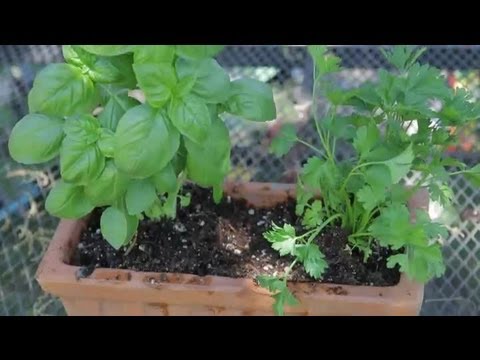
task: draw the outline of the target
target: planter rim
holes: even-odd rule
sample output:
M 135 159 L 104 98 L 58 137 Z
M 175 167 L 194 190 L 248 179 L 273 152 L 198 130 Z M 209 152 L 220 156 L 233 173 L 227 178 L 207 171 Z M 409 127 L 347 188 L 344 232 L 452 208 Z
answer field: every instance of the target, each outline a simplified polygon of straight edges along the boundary
M 78 277 L 81 267 L 70 264 L 74 251 L 80 239 L 81 232 L 86 228 L 87 220 L 68 220 L 62 219 L 59 224 L 37 271 L 36 277 L 43 290 L 61 297 L 72 297 L 81 289 L 85 298 L 110 298 L 113 291 L 119 299 L 127 301 L 156 301 L 159 290 L 210 295 L 214 292 L 236 294 L 271 296 L 268 291 L 260 287 L 251 278 L 232 278 L 220 276 L 202 276 L 187 274 L 146 272 L 122 269 L 96 268 L 88 277 Z M 390 304 L 394 306 L 416 306 L 423 301 L 423 285 L 410 280 L 403 273 L 398 284 L 387 287 L 355 285 L 331 284 L 316 282 L 289 282 L 289 287 L 301 302 L 311 303 L 326 297 L 335 298 L 354 303 L 367 303 Z M 286 199 L 294 196 L 294 185 L 286 184 L 254 183 L 229 183 L 225 188 L 227 194 L 233 197 L 245 197 L 243 193 L 246 189 L 258 191 L 284 190 Z M 290 312 L 304 312 L 300 306 L 293 306 Z M 208 304 L 208 297 L 205 297 L 204 303 Z

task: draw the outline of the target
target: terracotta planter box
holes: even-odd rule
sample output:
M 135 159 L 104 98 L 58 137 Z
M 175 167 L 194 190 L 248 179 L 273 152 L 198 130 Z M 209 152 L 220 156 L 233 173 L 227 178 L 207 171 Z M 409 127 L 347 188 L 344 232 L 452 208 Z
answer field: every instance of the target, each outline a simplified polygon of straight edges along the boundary
M 96 269 L 88 278 L 77 278 L 78 267 L 69 264 L 81 234 L 86 225 L 86 221 L 62 220 L 46 253 L 37 272 L 37 278 L 43 290 L 59 297 L 70 315 L 273 315 L 272 306 L 273 302 L 268 291 L 257 286 L 252 279 L 236 279 L 214 276 L 203 277 L 185 274 L 139 272 L 126 270 L 104 269 Z M 291 283 L 289 287 L 302 304 L 287 309 L 286 315 L 418 315 L 423 299 L 423 285 L 413 283 L 403 276 L 398 285 L 390 287 L 353 286 L 313 283 Z M 244 198 L 256 207 L 270 207 L 295 196 L 294 185 L 248 183 L 226 185 L 226 193 L 235 198 Z M 411 208 L 428 205 L 428 198 L 416 196 L 411 203 Z

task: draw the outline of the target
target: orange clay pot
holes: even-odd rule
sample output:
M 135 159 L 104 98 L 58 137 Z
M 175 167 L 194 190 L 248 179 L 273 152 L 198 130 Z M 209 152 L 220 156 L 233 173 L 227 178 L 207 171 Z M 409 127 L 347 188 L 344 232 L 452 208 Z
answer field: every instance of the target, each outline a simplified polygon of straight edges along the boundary
M 69 265 L 81 233 L 86 226 L 86 220 L 62 220 L 46 253 L 37 272 L 37 279 L 44 291 L 60 297 L 69 315 L 251 315 L 273 315 L 272 305 L 273 301 L 268 291 L 256 285 L 252 279 L 238 279 L 215 276 L 200 277 L 195 275 L 168 273 L 154 273 L 98 268 L 88 278 L 77 278 L 76 274 L 79 267 Z M 388 287 L 354 286 L 314 283 L 290 283 L 289 287 L 300 301 L 300 305 L 285 309 L 287 315 L 418 315 L 422 304 L 424 287 L 402 276 L 399 285 Z M 295 197 L 295 186 L 286 184 L 247 183 L 243 184 L 227 184 L 225 190 L 233 198 L 244 198 L 254 207 L 270 207 Z M 411 199 L 410 209 L 428 206 L 428 196 L 424 193 L 418 193 Z

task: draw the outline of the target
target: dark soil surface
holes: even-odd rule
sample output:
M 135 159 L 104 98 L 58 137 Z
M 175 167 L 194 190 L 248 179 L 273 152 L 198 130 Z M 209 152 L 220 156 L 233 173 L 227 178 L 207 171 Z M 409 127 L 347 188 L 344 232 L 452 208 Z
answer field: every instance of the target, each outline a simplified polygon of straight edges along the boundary
M 188 190 L 192 196 L 191 205 L 186 208 L 179 208 L 177 219 L 157 221 L 145 220 L 140 223 L 136 243 L 129 253 L 125 256 L 126 249 L 115 250 L 105 241 L 100 233 L 99 224 L 100 210 L 96 211 L 90 221 L 88 230 L 83 233 L 73 260 L 74 264 L 92 269 L 96 267 L 128 269 L 138 271 L 183 273 L 194 274 L 202 276 L 211 275 L 254 278 L 258 275 L 280 275 L 291 262 L 292 258 L 280 256 L 261 235 L 271 227 L 272 221 L 281 226 L 286 222 L 297 226 L 299 222 L 295 214 L 295 205 L 293 201 L 271 209 L 255 209 L 249 206 L 243 201 L 236 201 L 225 195 L 220 205 L 215 205 L 209 190 L 192 187 Z M 333 226 L 324 231 L 316 240 L 329 265 L 322 282 L 349 285 L 361 285 L 390 286 L 398 283 L 400 276 L 398 269 L 386 269 L 386 259 L 391 253 L 385 249 L 375 250 L 367 263 L 363 263 L 363 256 L 355 251 L 351 253 L 346 250 L 347 236 L 339 227 Z M 308 276 L 300 266 L 296 266 L 290 279 L 298 281 L 315 281 Z

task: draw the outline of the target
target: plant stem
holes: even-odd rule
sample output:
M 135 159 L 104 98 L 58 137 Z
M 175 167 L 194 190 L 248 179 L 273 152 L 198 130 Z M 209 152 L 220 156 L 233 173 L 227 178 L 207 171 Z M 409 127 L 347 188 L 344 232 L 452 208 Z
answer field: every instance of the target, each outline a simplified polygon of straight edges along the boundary
M 357 170 L 364 167 L 374 165 L 381 164 L 383 163 L 379 161 L 375 161 L 373 162 L 369 162 L 361 164 L 358 165 L 351 170 L 341 187 L 341 191 L 344 191 L 349 179 L 353 175 L 358 175 L 361 173 L 356 173 L 356 169 Z
M 139 233 L 135 233 L 133 240 L 132 240 L 130 245 L 126 251 L 125 251 L 124 255 L 125 257 L 131 252 L 135 245 L 137 241 L 137 234 Z
M 369 216 L 365 216 L 366 213 L 363 214 L 362 219 L 360 224 L 360 228 L 358 231 L 360 232 L 364 230 L 366 226 L 369 222 L 376 212 L 376 210 L 368 213 L 368 215 Z
M 470 172 L 468 169 L 467 170 L 463 170 L 450 173 L 449 176 L 459 175 L 462 174 Z
M 314 65 L 314 76 L 313 89 L 312 98 L 313 116 L 316 129 L 328 158 L 329 159 L 334 163 L 336 162 L 335 161 L 330 149 L 329 145 L 327 141 L 329 135 L 327 134 L 324 135 L 319 126 L 317 102 L 316 98 L 317 88 L 318 86 L 316 72 L 316 65 Z M 336 107 L 333 108 L 336 109 Z
M 352 221 L 351 220 L 352 226 L 352 232 L 355 232 L 356 230 L 357 221 L 356 220 L 356 208 L 357 208 L 355 200 L 354 201 L 352 206 L 353 210 Z
M 412 125 L 414 120 L 411 120 L 409 124 L 405 130 L 405 134 L 406 132 L 408 135 L 408 131 Z
M 320 129 L 319 120 L 315 118 L 314 119 L 314 120 L 316 128 L 317 133 L 321 141 L 322 145 L 324 149 L 327 153 L 327 155 L 328 155 L 326 143 L 323 134 L 321 127 Z
M 328 134 L 324 134 L 320 128 L 318 124 L 318 122 L 316 119 L 314 120 L 316 125 L 318 135 L 319 135 L 321 142 L 324 148 L 329 160 L 333 162 L 331 163 L 335 163 L 335 160 L 331 152 L 328 140 Z
M 317 118 L 317 108 L 316 95 L 317 85 L 316 68 L 316 64 L 314 64 L 313 71 L 313 75 L 314 79 L 313 80 L 312 99 L 313 116 L 316 124 Z
M 298 138 L 295 140 L 307 147 L 311 149 L 319 154 L 324 157 L 327 158 L 325 154 L 319 149 L 305 141 L 301 139 Z
M 330 132 L 327 130 L 325 134 L 324 134 L 327 146 L 327 152 L 329 155 L 330 160 L 335 164 L 336 163 L 334 155 L 335 155 L 335 145 L 331 146 L 330 140 L 331 138 Z M 335 105 L 329 109 L 327 116 L 333 121 L 335 119 L 333 119 L 337 112 L 337 106 Z M 334 145 L 336 139 L 334 137 Z
M 298 262 L 298 258 L 296 259 L 295 259 L 289 267 L 288 266 L 286 273 L 285 271 L 284 281 L 287 282 L 288 275 L 289 275 L 293 268 L 296 264 Z
M 363 232 L 365 233 L 355 233 L 349 236 L 349 237 L 353 238 L 358 237 L 363 237 L 372 236 L 372 234 L 370 233 Z
M 304 238 L 308 236 L 313 233 L 318 232 L 320 231 L 316 228 L 314 229 L 313 229 L 298 237 L 296 237 L 296 240 L 299 240 Z
M 354 220 L 353 218 L 352 207 L 350 202 L 348 198 L 346 200 L 345 198 L 346 210 L 346 218 L 343 219 L 342 227 L 344 228 L 348 228 L 349 223 L 350 223 Z
M 331 145 L 330 141 L 331 137 L 329 132 L 327 131 L 325 135 L 327 144 L 327 146 L 329 157 L 332 163 L 334 164 L 336 163 L 334 155 L 333 148 Z
M 342 216 L 341 214 L 336 214 L 330 217 L 325 221 L 317 228 L 315 230 L 315 234 L 308 239 L 307 245 L 311 243 L 313 240 L 325 227 L 338 218 Z
M 328 197 L 327 195 L 323 200 L 324 206 L 325 204 L 324 208 L 326 211 L 327 218 L 328 217 L 332 216 L 331 215 L 331 214 L 330 210 L 331 206 L 329 206 L 328 199 L 327 201 Z

